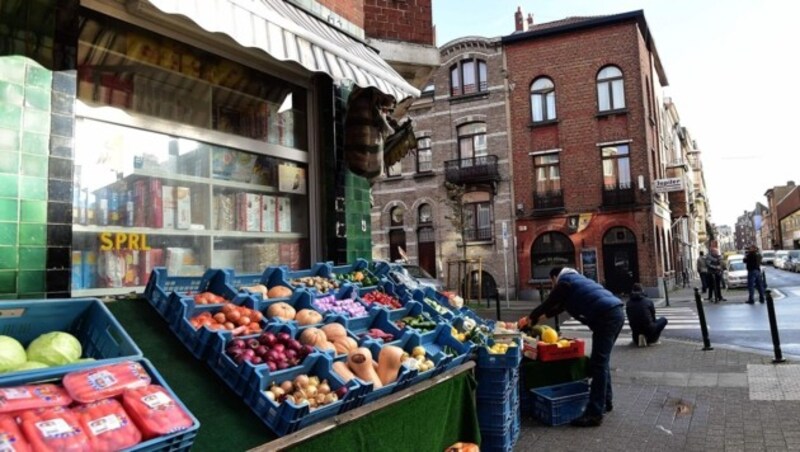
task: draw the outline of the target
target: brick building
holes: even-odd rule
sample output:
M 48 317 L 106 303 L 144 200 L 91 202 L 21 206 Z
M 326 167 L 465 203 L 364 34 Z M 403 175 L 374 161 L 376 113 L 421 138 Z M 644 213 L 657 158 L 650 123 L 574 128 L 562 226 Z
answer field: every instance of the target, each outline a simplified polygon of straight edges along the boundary
M 772 245 L 772 249 L 792 249 L 792 247 L 787 245 L 792 243 L 792 238 L 787 236 L 782 228 L 782 217 L 779 212 L 780 209 L 784 215 L 787 211 L 787 207 L 779 208 L 779 205 L 783 204 L 784 198 L 794 190 L 796 186 L 794 181 L 788 181 L 786 185 L 780 186 L 776 186 L 767 190 L 764 195 L 767 199 L 767 207 L 769 214 L 765 220 L 768 224 L 771 231 Z
M 755 243 L 756 235 L 754 225 L 754 211 L 744 211 L 742 215 L 737 218 L 734 228 L 734 245 L 737 250 L 744 250 L 751 244 Z
M 502 224 L 506 221 L 510 230 L 512 215 L 506 110 L 506 92 L 502 67 L 502 50 L 499 38 L 466 37 L 452 41 L 439 48 L 441 65 L 408 113 L 414 120 L 418 149 L 389 170 L 389 174 L 373 187 L 374 206 L 372 216 L 373 257 L 393 260 L 407 257 L 410 262 L 418 264 L 453 287 L 458 284 L 456 260 L 481 258 L 483 287 L 495 286 L 503 290 L 506 271 L 503 258 Z M 463 237 L 451 218 L 459 216 L 445 201 L 448 194 L 445 181 L 463 188 Z M 509 282 L 513 292 L 514 280 L 513 256 L 508 266 Z M 514 254 L 513 245 L 509 245 L 508 254 Z
M 517 10 L 517 32 L 502 38 L 507 64 L 510 104 L 513 179 L 520 297 L 532 294 L 537 284 L 546 281 L 549 270 L 556 265 L 571 265 L 618 293 L 627 293 L 634 282 L 641 282 L 651 294 L 662 290 L 662 279 L 672 277 L 675 268 L 670 211 L 666 194 L 653 193 L 653 180 L 666 178 L 667 165 L 660 141 L 661 89 L 668 82 L 642 11 L 596 17 L 576 17 L 535 25 L 529 15 L 527 31 L 523 29 L 522 12 Z

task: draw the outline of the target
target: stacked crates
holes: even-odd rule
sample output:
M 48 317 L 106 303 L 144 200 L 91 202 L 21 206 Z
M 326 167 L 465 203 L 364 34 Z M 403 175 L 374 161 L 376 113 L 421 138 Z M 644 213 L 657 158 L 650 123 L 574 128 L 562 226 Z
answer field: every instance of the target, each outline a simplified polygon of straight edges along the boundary
M 480 446 L 482 451 L 496 451 L 505 452 L 512 451 L 518 437 L 520 428 L 520 402 L 519 397 L 521 349 L 518 339 L 514 339 L 516 346 L 510 347 L 505 354 L 490 354 L 485 346 L 478 348 L 478 354 L 476 375 L 478 383 L 477 394 L 477 409 L 482 441 Z

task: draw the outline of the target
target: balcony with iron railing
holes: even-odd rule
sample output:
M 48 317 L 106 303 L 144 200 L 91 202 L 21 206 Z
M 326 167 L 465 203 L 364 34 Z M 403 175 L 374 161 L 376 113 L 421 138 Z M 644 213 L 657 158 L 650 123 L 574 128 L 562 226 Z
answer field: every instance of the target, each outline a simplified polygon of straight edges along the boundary
M 447 182 L 460 185 L 471 183 L 476 183 L 495 182 L 500 180 L 498 165 L 498 157 L 495 155 L 486 155 L 484 156 L 445 161 L 445 177 Z
M 542 213 L 548 211 L 561 210 L 564 206 L 563 190 L 555 190 L 539 191 L 533 190 L 533 205 L 534 213 Z
M 623 183 L 625 184 L 604 185 L 603 190 L 603 205 L 606 207 L 611 207 L 631 205 L 635 203 L 635 191 L 631 183 Z
M 463 232 L 463 238 L 465 242 L 490 241 L 493 239 L 493 232 L 492 227 L 482 227 L 480 228 L 465 228 Z

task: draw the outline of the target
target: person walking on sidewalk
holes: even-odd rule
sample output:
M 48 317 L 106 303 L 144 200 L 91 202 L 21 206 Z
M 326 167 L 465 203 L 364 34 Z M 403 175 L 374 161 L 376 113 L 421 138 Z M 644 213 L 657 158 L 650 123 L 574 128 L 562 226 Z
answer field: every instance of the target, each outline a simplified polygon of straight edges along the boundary
M 721 301 L 728 301 L 721 295 L 721 287 L 723 271 L 722 264 L 723 259 L 719 252 L 718 248 L 710 248 L 706 261 L 709 273 L 709 293 L 708 300 L 717 303 Z
M 749 304 L 754 304 L 754 293 L 756 286 L 758 290 L 760 303 L 765 303 L 765 294 L 761 270 L 762 257 L 756 245 L 751 244 L 748 249 L 744 258 L 744 263 L 746 264 L 747 274 L 748 293 L 749 295 L 747 302 Z
M 631 294 L 625 308 L 633 339 L 633 343 L 641 347 L 650 345 L 658 342 L 660 335 L 669 321 L 665 317 L 656 318 L 654 304 L 652 300 L 644 295 L 642 287 L 640 283 L 634 283 L 632 287 Z
M 698 273 L 699 273 L 702 288 L 701 293 L 705 294 L 708 287 L 708 281 L 709 277 L 708 272 L 708 267 L 704 251 L 700 251 L 699 256 L 696 263 Z
M 518 322 L 520 328 L 530 325 L 534 325 L 566 311 L 574 318 L 589 327 L 592 332 L 592 348 L 589 364 L 589 373 L 592 379 L 588 404 L 583 414 L 571 422 L 572 426 L 593 427 L 601 425 L 604 413 L 613 410 L 613 398 L 609 366 L 611 352 L 624 324 L 623 302 L 596 282 L 580 274 L 572 268 L 554 267 L 549 273 L 553 288 L 546 300 L 526 317 L 521 318 Z

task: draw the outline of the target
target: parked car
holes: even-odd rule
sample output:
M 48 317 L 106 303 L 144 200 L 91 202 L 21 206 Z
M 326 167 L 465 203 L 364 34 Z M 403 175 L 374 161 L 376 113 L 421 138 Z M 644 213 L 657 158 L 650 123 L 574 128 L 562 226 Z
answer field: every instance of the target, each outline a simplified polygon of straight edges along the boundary
M 775 252 L 775 257 L 773 263 L 774 268 L 783 269 L 787 257 L 788 257 L 789 250 L 779 250 Z
M 773 265 L 776 256 L 776 252 L 773 250 L 763 250 L 761 254 L 762 256 L 762 264 L 765 265 Z
M 784 266 L 786 270 L 790 270 L 791 271 L 796 272 L 800 271 L 800 250 L 789 250 L 787 258 L 785 260 Z
M 444 283 L 440 280 L 432 276 L 420 266 L 414 264 L 398 263 L 390 264 L 390 269 L 389 276 L 392 281 L 399 284 L 403 284 L 412 289 L 419 287 L 430 287 L 438 291 L 444 291 Z
M 747 279 L 748 273 L 745 264 L 742 259 L 732 259 L 734 260 L 729 260 L 723 272 L 723 277 L 725 281 L 727 288 L 747 287 Z

